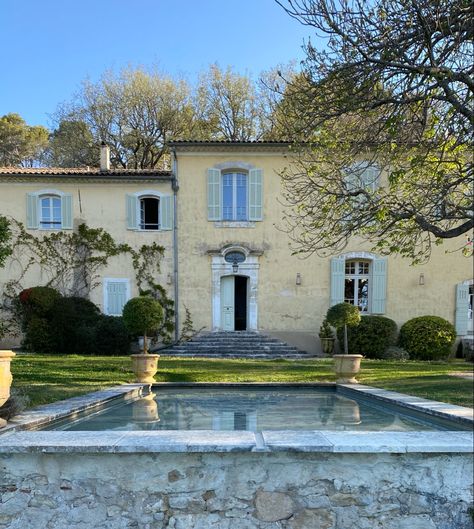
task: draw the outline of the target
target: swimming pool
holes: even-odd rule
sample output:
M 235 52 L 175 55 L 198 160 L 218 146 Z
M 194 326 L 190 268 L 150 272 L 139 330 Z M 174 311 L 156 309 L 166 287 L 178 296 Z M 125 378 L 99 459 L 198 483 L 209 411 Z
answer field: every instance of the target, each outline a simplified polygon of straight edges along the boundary
M 311 430 L 380 432 L 439 431 L 450 431 L 468 430 L 471 425 L 451 421 L 447 419 L 358 393 L 348 388 L 325 385 L 308 386 L 304 385 L 234 385 L 230 386 L 200 384 L 192 386 L 155 386 L 145 394 L 132 399 L 119 398 L 104 405 L 48 424 L 39 429 L 69 431 L 201 430 L 224 431 L 248 431 L 255 432 L 281 430 L 304 431 Z

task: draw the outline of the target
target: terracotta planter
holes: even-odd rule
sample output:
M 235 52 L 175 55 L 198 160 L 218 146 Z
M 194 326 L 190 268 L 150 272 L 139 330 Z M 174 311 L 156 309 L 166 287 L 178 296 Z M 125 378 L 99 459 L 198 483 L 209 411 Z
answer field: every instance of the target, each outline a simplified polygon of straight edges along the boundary
M 333 356 L 334 360 L 334 365 L 336 376 L 338 377 L 336 383 L 358 383 L 355 377 L 360 370 L 360 366 L 361 360 L 364 356 L 357 354 L 339 354 Z
M 321 346 L 323 353 L 327 355 L 332 355 L 334 351 L 335 338 L 320 338 Z
M 132 369 L 136 377 L 136 382 L 143 383 L 151 384 L 155 382 L 154 377 L 157 371 L 158 361 L 161 355 L 153 354 L 131 354 L 132 364 Z
M 10 370 L 10 366 L 11 360 L 15 355 L 11 350 L 0 350 L 0 408 L 9 399 L 10 395 L 10 389 L 13 377 Z M 3 428 L 7 424 L 6 420 L 0 418 L 0 428 Z

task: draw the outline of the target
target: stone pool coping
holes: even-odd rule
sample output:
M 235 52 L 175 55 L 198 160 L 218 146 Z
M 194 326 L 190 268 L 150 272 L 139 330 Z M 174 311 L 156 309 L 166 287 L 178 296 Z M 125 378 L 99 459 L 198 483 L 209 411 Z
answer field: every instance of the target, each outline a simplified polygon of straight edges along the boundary
M 134 453 L 188 452 L 193 453 L 218 452 L 280 452 L 362 453 L 474 453 L 474 437 L 472 432 L 458 431 L 414 432 L 392 432 L 327 431 L 319 430 L 299 431 L 291 430 L 252 432 L 246 431 L 178 430 L 144 431 L 40 431 L 30 430 L 67 416 L 100 407 L 116 398 L 133 399 L 140 396 L 148 385 L 138 384 L 126 384 L 119 386 L 35 408 L 16 417 L 0 433 L 0 453 Z M 154 387 L 257 387 L 336 387 L 344 396 L 357 395 L 400 406 L 464 424 L 474 425 L 474 410 L 462 407 L 362 385 L 339 385 L 332 383 L 156 383 Z

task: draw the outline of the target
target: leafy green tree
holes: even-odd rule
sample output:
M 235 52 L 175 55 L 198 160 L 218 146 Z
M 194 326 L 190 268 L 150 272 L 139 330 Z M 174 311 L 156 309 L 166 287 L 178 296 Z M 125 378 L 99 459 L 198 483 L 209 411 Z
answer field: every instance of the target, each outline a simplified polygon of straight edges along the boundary
M 206 73 L 202 74 L 200 80 L 197 92 L 197 121 L 198 129 L 197 133 L 200 139 L 207 139 L 237 141 L 259 140 L 265 132 L 265 119 L 266 113 L 265 100 L 258 88 L 249 76 L 236 73 L 229 67 L 223 71 L 217 64 L 213 64 Z
M 472 51 L 472 5 L 464 0 L 376 0 L 369 4 L 360 0 L 283 0 L 279 3 L 294 18 L 314 29 L 317 36 L 326 39 L 308 43 L 301 76 L 294 83 L 291 79 L 284 88 L 282 110 L 289 109 L 291 136 L 301 148 L 295 150 L 295 165 L 283 175 L 288 205 L 287 227 L 294 241 L 295 252 L 326 254 L 339 252 L 355 234 L 368 240 L 382 253 L 399 253 L 417 263 L 428 259 L 433 244 L 471 233 L 474 224 L 472 143 L 474 119 L 474 93 Z
M 48 145 L 49 132 L 44 126 L 29 126 L 19 114 L 11 113 L 5 115 L 0 118 L 0 166 L 14 166 L 31 167 L 42 164 L 45 151 Z
M 86 123 L 79 121 L 62 120 L 50 136 L 47 160 L 49 165 L 53 167 L 74 167 L 95 166 L 98 164 L 100 148 Z
M 177 81 L 153 71 L 146 71 L 142 69 L 126 69 L 117 74 L 107 73 L 96 83 L 85 81 L 72 104 L 60 107 L 55 117 L 58 122 L 77 122 L 85 124 L 92 135 L 95 144 L 106 143 L 111 147 L 111 162 L 115 167 L 132 168 L 154 168 L 164 164 L 164 157 L 167 152 L 166 141 L 189 136 L 193 125 L 194 109 L 189 86 L 183 81 Z

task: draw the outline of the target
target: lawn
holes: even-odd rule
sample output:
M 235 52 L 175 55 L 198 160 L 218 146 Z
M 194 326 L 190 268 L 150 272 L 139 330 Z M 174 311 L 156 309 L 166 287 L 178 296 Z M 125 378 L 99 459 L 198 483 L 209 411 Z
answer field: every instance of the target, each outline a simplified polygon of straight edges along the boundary
M 113 385 L 134 381 L 130 369 L 130 357 L 97 357 L 46 355 L 18 355 L 12 363 L 13 388 L 28 397 L 30 407 L 98 390 Z M 330 359 L 314 360 L 278 360 L 270 361 L 254 360 L 169 358 L 161 357 L 159 364 L 159 371 L 155 377 L 157 382 L 295 382 L 334 381 Z M 439 362 L 407 362 L 364 360 L 359 378 L 361 383 L 418 396 L 465 406 L 473 407 L 473 381 L 450 376 L 452 372 L 472 371 L 473 366 L 463 361 Z

